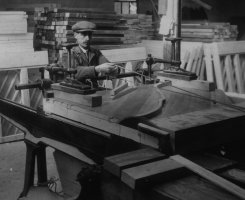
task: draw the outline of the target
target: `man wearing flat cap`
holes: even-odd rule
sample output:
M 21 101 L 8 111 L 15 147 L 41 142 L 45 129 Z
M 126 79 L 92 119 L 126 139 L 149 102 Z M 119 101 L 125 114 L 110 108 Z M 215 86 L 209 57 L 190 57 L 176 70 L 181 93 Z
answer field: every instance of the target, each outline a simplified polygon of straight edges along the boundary
M 75 77 L 77 80 L 82 81 L 87 78 L 91 79 L 95 78 L 100 74 L 106 74 L 110 75 L 114 74 L 118 72 L 118 68 L 115 64 L 111 63 L 104 57 L 100 51 L 91 47 L 90 46 L 93 31 L 96 29 L 96 25 L 93 23 L 86 21 L 82 21 L 77 23 L 72 26 L 72 29 L 74 33 L 74 37 L 76 38 L 78 45 L 72 49 L 73 57 L 73 67 L 77 68 L 77 73 Z M 93 81 L 93 85 L 97 86 L 97 82 Z

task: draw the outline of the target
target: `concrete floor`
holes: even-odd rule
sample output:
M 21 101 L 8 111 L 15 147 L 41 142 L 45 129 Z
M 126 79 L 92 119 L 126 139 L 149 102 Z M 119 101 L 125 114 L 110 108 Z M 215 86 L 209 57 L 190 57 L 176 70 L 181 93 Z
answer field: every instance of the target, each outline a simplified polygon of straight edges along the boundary
M 4 144 L 0 144 L 0 200 L 17 200 L 17 199 L 23 188 L 24 176 L 25 166 L 25 162 L 26 148 L 24 142 L 20 141 L 21 142 L 8 143 Z M 53 149 L 47 147 L 47 159 L 48 179 L 53 176 L 59 179 L 53 156 Z M 38 198 L 32 198 L 32 192 L 29 193 L 26 199 L 31 200 L 38 200 L 39 199 L 48 200 L 47 195 L 51 195 L 47 188 L 39 188 L 38 191 L 44 191 L 39 193 Z M 57 191 L 61 191 L 62 189 L 58 180 L 57 185 L 58 183 Z M 53 198 L 56 199 L 61 199 L 59 198 Z

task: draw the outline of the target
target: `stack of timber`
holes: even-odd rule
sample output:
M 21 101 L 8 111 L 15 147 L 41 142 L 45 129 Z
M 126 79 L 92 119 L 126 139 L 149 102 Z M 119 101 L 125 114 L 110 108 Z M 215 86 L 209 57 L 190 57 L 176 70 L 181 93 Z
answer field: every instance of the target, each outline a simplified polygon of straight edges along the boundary
M 97 25 L 97 29 L 93 35 L 92 45 L 97 48 L 104 49 L 119 48 L 119 46 L 126 46 L 130 44 L 134 44 L 139 42 L 143 39 L 149 39 L 148 37 L 153 36 L 152 23 L 152 17 L 147 15 L 139 15 L 127 16 L 117 15 L 113 12 L 104 11 L 96 9 L 87 9 L 83 8 L 79 9 L 71 8 L 61 8 L 63 9 L 56 8 L 58 9 L 53 9 L 42 11 L 36 10 L 35 16 L 36 24 L 37 24 L 36 39 L 39 44 L 39 48 L 43 48 L 48 49 L 50 62 L 54 62 L 61 52 L 58 50 L 62 50 L 61 44 L 67 42 L 76 42 L 71 28 L 76 22 L 84 20 L 91 21 Z
M 140 14 L 136 14 L 132 15 L 119 15 L 123 18 L 121 18 L 121 22 L 123 25 L 128 27 L 128 29 L 129 30 L 125 31 L 124 38 L 124 43 L 127 43 L 132 44 L 141 42 L 143 40 L 149 40 L 154 39 L 156 34 L 156 30 L 154 28 L 152 19 L 152 15 Z
M 230 23 L 224 22 L 217 22 L 197 21 L 183 21 L 181 29 L 182 33 L 181 34 L 183 41 L 205 42 L 209 43 L 211 42 L 228 41 L 232 41 L 236 40 L 238 34 L 237 25 L 231 25 Z
M 26 12 L 20 11 L 2 11 L 0 14 L 0 27 L 1 25 L 0 34 L 0 96 L 7 99 L 30 106 L 29 91 L 21 91 L 15 90 L 15 85 L 21 83 L 28 83 L 28 73 L 33 73 L 33 69 L 28 71 L 27 68 L 32 67 L 32 68 L 42 66 L 48 64 L 47 52 L 43 51 L 35 52 L 33 46 L 33 33 L 27 33 L 27 17 Z M 1 119 L 2 124 L 3 134 L 4 135 L 11 133 L 16 133 L 16 129 L 11 126 L 3 119 Z M 31 96 L 36 96 L 36 91 L 32 91 Z M 40 91 L 37 93 L 40 94 Z

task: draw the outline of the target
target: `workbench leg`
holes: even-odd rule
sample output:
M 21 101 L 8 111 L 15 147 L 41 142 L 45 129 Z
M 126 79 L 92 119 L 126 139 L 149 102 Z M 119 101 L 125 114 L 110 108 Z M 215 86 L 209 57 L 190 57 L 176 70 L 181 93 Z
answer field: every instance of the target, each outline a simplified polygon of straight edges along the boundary
M 40 144 L 38 148 L 37 150 L 36 148 L 37 164 L 38 179 L 38 183 L 36 183 L 40 186 L 46 186 L 47 184 L 47 171 L 46 154 L 46 146 L 42 144 Z
M 34 178 L 35 164 L 35 157 L 36 153 L 37 145 L 29 142 L 27 141 L 25 141 L 26 147 L 26 159 L 25 170 L 24 183 L 24 187 L 22 192 L 19 197 L 20 198 L 26 196 L 31 186 L 33 186 L 34 182 Z

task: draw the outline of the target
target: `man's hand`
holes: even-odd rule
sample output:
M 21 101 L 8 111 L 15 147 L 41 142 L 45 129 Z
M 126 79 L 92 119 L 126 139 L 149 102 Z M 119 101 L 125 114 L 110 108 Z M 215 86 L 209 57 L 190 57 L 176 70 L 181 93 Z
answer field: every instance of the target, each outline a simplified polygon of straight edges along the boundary
M 118 66 L 116 64 L 112 63 L 106 63 L 99 65 L 95 67 L 96 72 L 99 73 L 112 75 L 113 73 L 113 75 L 118 73 Z

